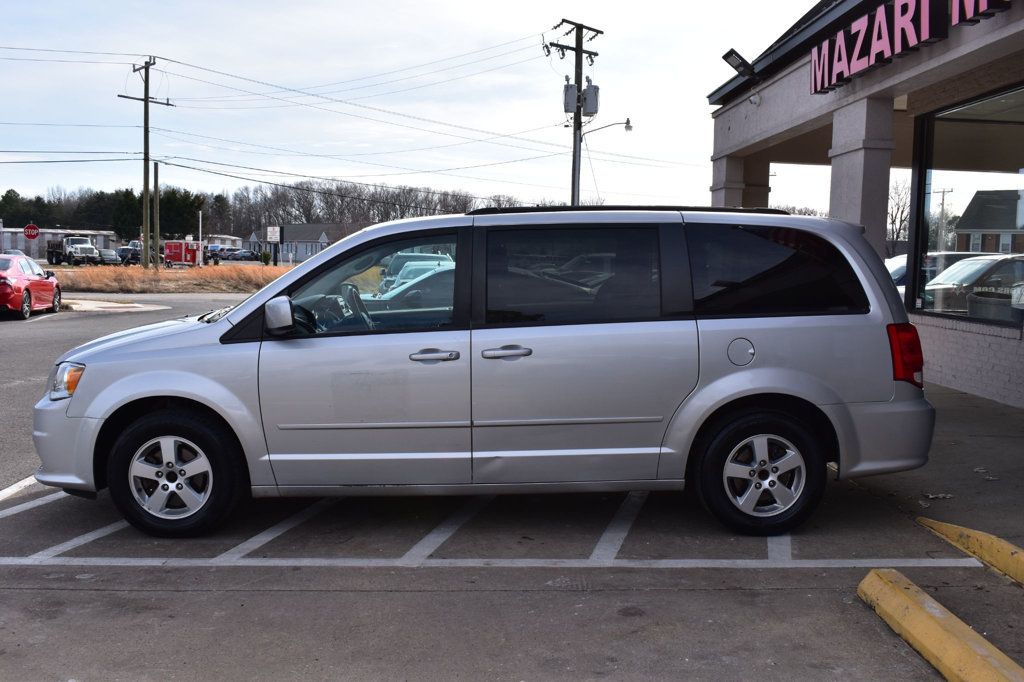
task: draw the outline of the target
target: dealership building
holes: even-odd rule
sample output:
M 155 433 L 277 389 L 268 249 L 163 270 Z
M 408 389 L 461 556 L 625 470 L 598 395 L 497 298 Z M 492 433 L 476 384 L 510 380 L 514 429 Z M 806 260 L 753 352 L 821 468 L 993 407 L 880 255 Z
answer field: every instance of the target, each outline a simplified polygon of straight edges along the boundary
M 923 339 L 927 380 L 1017 406 L 1024 406 L 1024 10 L 1024 0 L 822 0 L 751 63 L 731 51 L 725 56 L 738 74 L 709 95 L 714 121 L 712 197 L 715 206 L 770 206 L 771 164 L 809 164 L 831 167 L 830 216 L 864 225 L 868 240 L 885 256 L 891 168 L 911 170 L 905 304 Z M 936 254 L 957 251 L 992 253 L 944 270 L 949 257 Z

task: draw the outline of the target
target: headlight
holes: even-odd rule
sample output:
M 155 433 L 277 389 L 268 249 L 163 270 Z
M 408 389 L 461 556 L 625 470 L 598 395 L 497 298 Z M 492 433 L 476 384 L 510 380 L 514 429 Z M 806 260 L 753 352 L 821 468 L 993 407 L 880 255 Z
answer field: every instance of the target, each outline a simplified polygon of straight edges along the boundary
M 85 369 L 84 365 L 66 362 L 59 364 L 51 382 L 49 392 L 49 399 L 55 401 L 70 398 L 75 392 Z

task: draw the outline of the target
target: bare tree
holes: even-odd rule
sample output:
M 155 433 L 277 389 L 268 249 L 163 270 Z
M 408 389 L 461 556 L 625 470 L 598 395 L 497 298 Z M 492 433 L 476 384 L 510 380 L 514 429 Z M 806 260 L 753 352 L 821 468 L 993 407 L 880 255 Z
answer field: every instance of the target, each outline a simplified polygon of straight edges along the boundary
M 813 216 L 827 216 L 829 212 L 819 209 L 810 207 L 790 205 L 776 205 L 771 208 L 784 211 L 792 215 Z
M 910 184 L 905 180 L 897 180 L 891 183 L 888 198 L 886 251 L 888 258 L 897 255 L 899 242 L 907 241 L 909 233 L 909 218 L 911 202 Z

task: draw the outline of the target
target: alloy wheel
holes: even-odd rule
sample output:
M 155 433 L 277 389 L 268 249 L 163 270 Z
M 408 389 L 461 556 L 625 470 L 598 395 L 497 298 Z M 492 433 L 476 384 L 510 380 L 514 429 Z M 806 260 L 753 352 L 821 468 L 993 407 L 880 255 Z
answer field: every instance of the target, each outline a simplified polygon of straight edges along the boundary
M 728 498 L 736 508 L 748 515 L 758 517 L 768 517 L 780 514 L 791 508 L 799 499 L 807 480 L 806 464 L 802 455 L 792 443 L 778 435 L 758 434 L 745 439 L 732 450 L 726 460 L 722 478 Z
M 130 488 L 137 504 L 150 515 L 163 519 L 181 519 L 195 514 L 206 504 L 213 489 L 212 471 L 209 460 L 199 447 L 184 438 L 169 435 L 152 439 L 141 446 L 132 458 L 128 474 Z

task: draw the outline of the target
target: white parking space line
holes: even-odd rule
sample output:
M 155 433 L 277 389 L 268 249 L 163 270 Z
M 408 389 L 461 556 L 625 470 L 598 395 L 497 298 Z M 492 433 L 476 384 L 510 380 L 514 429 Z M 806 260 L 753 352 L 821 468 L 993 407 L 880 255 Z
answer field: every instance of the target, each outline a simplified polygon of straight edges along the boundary
M 594 548 L 589 561 L 610 564 L 617 556 L 631 528 L 648 496 L 648 491 L 631 491 L 625 498 Z
M 36 561 L 49 559 L 57 556 L 77 547 L 84 545 L 95 540 L 111 534 L 127 527 L 128 523 L 122 520 L 111 524 L 91 532 L 82 535 L 60 544 L 47 548 L 26 558 L 30 561 Z
M 792 539 L 789 534 L 778 536 L 771 536 L 767 538 L 767 547 L 769 560 L 778 561 L 788 561 L 792 559 Z
M 19 492 L 36 483 L 35 476 L 29 476 L 7 487 L 0 492 L 0 502 L 12 497 Z
M 472 499 L 461 508 L 446 519 L 412 547 L 398 561 L 398 565 L 405 566 L 419 566 L 435 551 L 439 548 L 462 526 L 493 500 L 494 496 L 486 496 Z
M 213 559 L 216 563 L 226 562 L 241 558 L 315 516 L 334 504 L 336 500 L 332 498 L 324 498 L 312 504 L 301 511 L 285 519 L 273 526 L 235 546 Z
M 6 518 L 14 515 L 49 503 L 68 496 L 64 491 L 59 491 L 49 495 L 26 502 L 4 510 L 0 510 L 0 519 Z
M 944 559 L 818 559 L 779 561 L 756 559 L 613 560 L 609 563 L 580 559 L 423 559 L 418 567 L 411 566 L 403 559 L 331 558 L 251 558 L 223 559 L 217 558 L 195 559 L 172 558 L 80 557 L 53 556 L 49 558 L 35 559 L 31 557 L 0 557 L 0 566 L 83 566 L 106 567 L 253 567 L 390 568 L 558 568 L 590 568 L 599 569 L 618 568 L 641 569 L 741 569 L 752 570 L 875 568 L 980 568 L 984 564 L 972 558 Z

